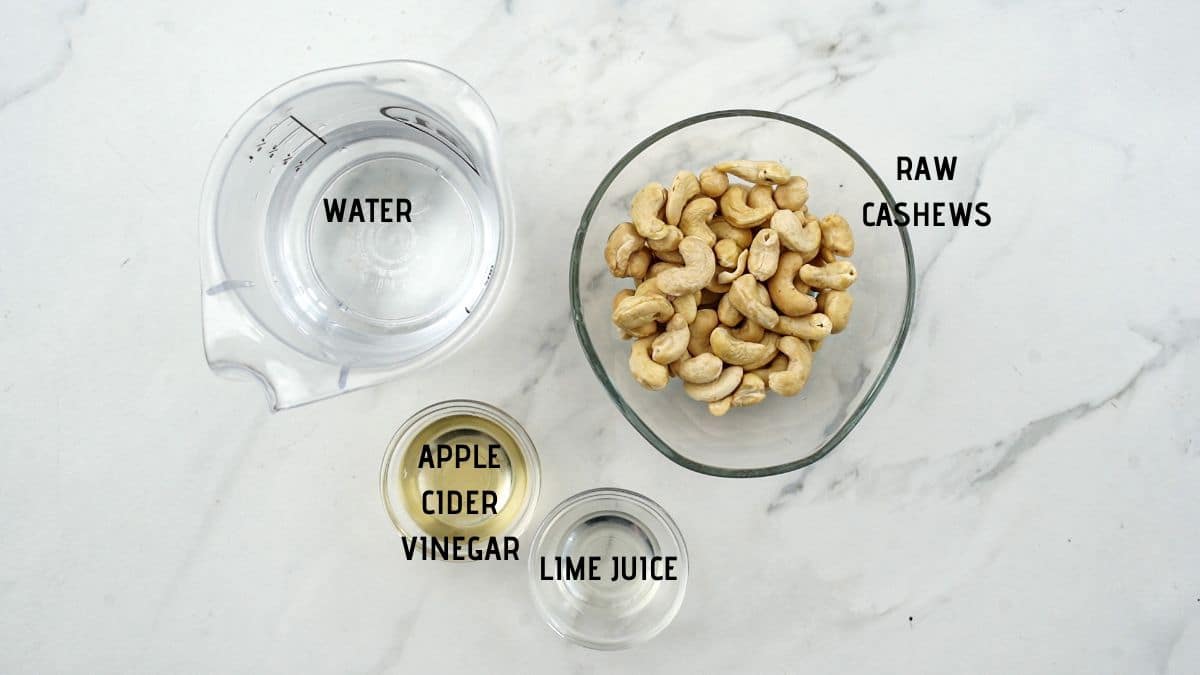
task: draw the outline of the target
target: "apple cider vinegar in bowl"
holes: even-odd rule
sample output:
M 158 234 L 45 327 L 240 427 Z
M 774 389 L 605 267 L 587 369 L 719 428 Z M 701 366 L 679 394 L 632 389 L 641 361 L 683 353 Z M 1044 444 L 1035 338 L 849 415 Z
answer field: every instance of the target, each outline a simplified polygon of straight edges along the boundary
M 388 447 L 381 471 L 381 492 L 385 508 L 395 528 L 403 536 L 405 553 L 408 558 L 466 561 L 519 559 L 519 536 L 528 523 L 540 489 L 539 461 L 532 442 L 517 422 L 498 409 L 479 402 L 458 400 L 436 404 L 417 413 L 398 430 Z

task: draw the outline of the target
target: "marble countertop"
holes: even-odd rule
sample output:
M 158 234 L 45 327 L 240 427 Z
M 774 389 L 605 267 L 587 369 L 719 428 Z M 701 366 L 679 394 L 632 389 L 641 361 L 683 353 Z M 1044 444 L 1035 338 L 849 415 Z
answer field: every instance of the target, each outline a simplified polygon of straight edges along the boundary
M 1194 382 L 1200 374 L 1200 233 L 1187 224 L 1200 165 L 1195 148 L 1200 91 L 1189 70 L 1200 56 L 1193 34 L 1200 10 L 1186 3 L 1017 2 L 675 3 L 501 3 L 288 3 L 8 2 L 0 47 L 0 194 L 5 220 L 0 240 L 0 672 L 509 672 L 1172 673 L 1200 673 L 1200 419 Z M 879 167 L 899 199 L 988 200 L 995 221 L 989 228 L 912 230 L 920 280 L 915 321 L 899 365 L 874 407 L 841 448 L 806 471 L 760 480 L 723 480 L 686 472 L 657 453 L 619 416 L 588 368 L 568 318 L 567 253 L 582 207 L 613 160 L 648 133 L 690 114 L 729 106 L 780 110 L 831 129 Z M 199 327 L 196 207 L 208 162 L 223 132 L 250 102 L 282 81 L 317 68 L 404 57 L 442 64 L 477 85 L 501 121 L 521 235 L 512 273 L 491 319 L 456 359 L 429 373 L 272 415 L 258 386 L 213 377 L 203 359 Z M 538 519 L 565 496 L 610 484 L 648 493 L 672 513 L 687 538 L 692 562 L 688 596 L 676 621 L 653 642 L 622 653 L 596 653 L 559 640 L 536 616 L 521 563 L 460 565 L 407 562 L 378 502 L 377 467 L 386 441 L 408 414 L 434 401 L 464 395 L 494 402 L 521 420 L 539 447 L 545 479 Z M 957 154 L 962 177 L 952 183 L 897 183 L 892 168 L 898 155 Z

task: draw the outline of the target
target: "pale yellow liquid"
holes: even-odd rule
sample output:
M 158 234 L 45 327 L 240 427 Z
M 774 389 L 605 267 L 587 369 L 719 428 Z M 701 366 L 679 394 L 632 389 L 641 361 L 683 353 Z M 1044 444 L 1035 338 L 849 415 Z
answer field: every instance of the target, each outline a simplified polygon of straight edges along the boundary
M 420 431 L 404 451 L 400 472 L 400 491 L 405 508 L 424 533 L 433 536 L 500 536 L 508 530 L 519 515 L 529 489 L 527 465 L 523 453 L 512 435 L 499 425 L 484 418 L 464 414 L 438 419 Z M 493 490 L 496 494 L 495 513 L 425 513 L 421 496 L 428 490 L 448 492 L 454 490 L 466 496 L 469 491 Z M 472 459 L 457 467 L 452 459 L 436 468 L 420 465 L 422 450 L 428 443 L 436 454 L 437 444 L 478 446 L 480 463 L 488 464 L 488 447 L 492 444 L 500 445 L 495 462 L 499 468 L 476 468 Z M 436 501 L 429 505 L 437 508 Z

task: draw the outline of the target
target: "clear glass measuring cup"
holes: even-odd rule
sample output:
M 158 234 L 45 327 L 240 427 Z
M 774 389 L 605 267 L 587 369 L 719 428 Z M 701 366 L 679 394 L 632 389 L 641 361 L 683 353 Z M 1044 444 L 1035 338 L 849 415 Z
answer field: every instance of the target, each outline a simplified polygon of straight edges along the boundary
M 210 166 L 201 204 L 202 309 L 205 352 L 213 371 L 250 373 L 266 386 L 273 409 L 286 408 L 377 383 L 450 353 L 480 324 L 494 300 L 506 271 L 513 240 L 511 202 L 499 158 L 497 122 L 479 94 L 456 75 L 428 63 L 388 61 L 317 71 L 279 86 L 250 107 L 226 134 Z

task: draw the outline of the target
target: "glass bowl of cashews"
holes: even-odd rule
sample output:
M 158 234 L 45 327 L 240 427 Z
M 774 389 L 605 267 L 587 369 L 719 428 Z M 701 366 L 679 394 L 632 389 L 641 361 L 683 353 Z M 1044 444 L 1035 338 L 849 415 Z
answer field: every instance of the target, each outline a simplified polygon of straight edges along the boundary
M 574 325 L 589 363 L 620 412 L 651 445 L 680 465 L 705 474 L 730 477 L 766 476 L 795 470 L 821 459 L 847 436 L 875 400 L 899 356 L 914 311 L 915 279 L 911 245 L 905 228 L 864 226 L 858 217 L 868 205 L 896 207 L 885 184 L 861 156 L 834 135 L 804 120 L 768 111 L 728 109 L 688 118 L 658 131 L 626 153 L 606 175 L 588 203 L 575 238 L 571 257 L 570 288 Z

